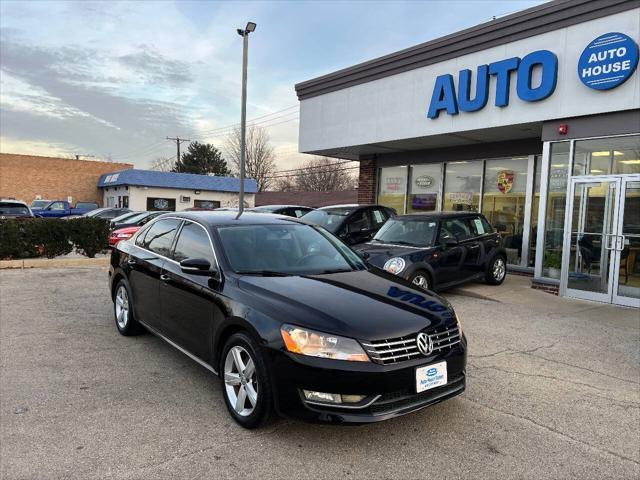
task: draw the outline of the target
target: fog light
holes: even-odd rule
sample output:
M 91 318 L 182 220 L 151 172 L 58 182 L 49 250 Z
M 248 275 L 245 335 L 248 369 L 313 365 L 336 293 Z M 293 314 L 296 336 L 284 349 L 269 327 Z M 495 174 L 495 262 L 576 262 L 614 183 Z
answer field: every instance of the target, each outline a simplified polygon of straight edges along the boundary
M 335 404 L 350 403 L 358 403 L 362 401 L 365 397 L 364 395 L 356 395 L 336 394 L 321 392 L 303 390 L 304 395 L 307 400 L 312 401 Z

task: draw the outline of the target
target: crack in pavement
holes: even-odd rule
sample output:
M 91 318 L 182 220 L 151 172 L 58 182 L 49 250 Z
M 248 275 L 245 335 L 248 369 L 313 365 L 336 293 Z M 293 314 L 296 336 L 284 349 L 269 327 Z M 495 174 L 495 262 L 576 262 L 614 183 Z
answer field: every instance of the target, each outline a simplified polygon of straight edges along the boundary
M 566 383 L 589 388 L 602 392 L 610 392 L 610 389 L 600 388 L 590 384 L 557 377 L 550 375 L 525 373 L 523 372 L 508 370 L 495 366 L 490 366 L 480 367 L 470 362 L 469 365 L 475 369 L 482 370 L 493 370 L 505 373 L 527 377 L 535 377 L 559 381 L 562 383 Z M 636 402 L 618 399 L 600 395 L 594 395 L 600 398 L 606 399 L 612 402 L 624 402 L 632 405 L 623 405 L 612 403 L 612 404 L 626 409 L 633 408 L 640 408 L 640 403 Z M 473 378 L 480 378 L 476 377 L 469 375 Z
M 527 350 L 516 350 L 509 348 L 504 349 L 490 354 L 482 355 L 474 355 L 468 354 L 468 358 L 487 358 L 497 356 L 501 354 L 527 354 L 535 352 L 542 349 L 551 348 L 557 345 L 560 341 L 556 341 L 549 345 L 544 345 L 540 346 Z
M 513 413 L 496 408 L 471 399 L 467 396 L 458 397 L 463 401 L 466 401 L 485 408 L 492 411 L 530 423 L 542 429 L 555 434 L 564 439 L 575 442 L 604 454 L 608 454 L 621 460 L 627 461 L 640 466 L 640 462 L 634 459 L 607 449 L 596 446 L 551 427 L 538 422 L 530 417 L 517 415 Z

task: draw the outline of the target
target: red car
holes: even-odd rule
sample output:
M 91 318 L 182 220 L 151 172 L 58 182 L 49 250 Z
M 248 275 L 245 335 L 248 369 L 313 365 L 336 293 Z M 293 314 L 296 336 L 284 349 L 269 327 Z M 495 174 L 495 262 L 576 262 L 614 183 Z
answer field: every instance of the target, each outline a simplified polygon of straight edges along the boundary
M 115 247 L 120 241 L 130 239 L 141 227 L 139 226 L 135 226 L 131 227 L 127 227 L 115 230 L 110 233 L 108 241 L 109 241 L 109 247 Z

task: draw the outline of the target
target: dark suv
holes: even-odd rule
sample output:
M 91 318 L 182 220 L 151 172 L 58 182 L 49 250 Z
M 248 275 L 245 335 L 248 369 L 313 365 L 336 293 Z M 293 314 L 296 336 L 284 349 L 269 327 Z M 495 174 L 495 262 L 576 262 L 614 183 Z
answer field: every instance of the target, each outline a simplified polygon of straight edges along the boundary
M 309 212 L 301 218 L 307 222 L 319 225 L 328 230 L 349 245 L 359 244 L 370 240 L 388 219 L 396 214 L 395 210 L 379 205 L 337 205 L 325 207 Z
M 499 285 L 504 281 L 506 274 L 506 253 L 500 236 L 492 227 L 483 215 L 477 213 L 443 212 L 439 213 L 400 216 L 389 220 L 377 233 L 371 241 L 355 247 L 371 264 L 401 277 L 426 290 L 439 290 L 473 280 L 484 279 L 488 284 Z

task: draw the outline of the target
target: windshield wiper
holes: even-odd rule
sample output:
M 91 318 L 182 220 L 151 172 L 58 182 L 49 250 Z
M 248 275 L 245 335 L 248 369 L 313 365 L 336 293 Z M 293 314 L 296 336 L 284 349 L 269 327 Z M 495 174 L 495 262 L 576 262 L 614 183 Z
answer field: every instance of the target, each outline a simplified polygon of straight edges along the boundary
M 245 270 L 235 272 L 242 275 L 248 275 L 269 276 L 290 276 L 293 274 L 284 272 L 268 270 Z
M 313 275 L 317 275 L 330 274 L 339 273 L 350 272 L 354 270 L 348 269 L 328 269 L 316 273 L 310 274 Z
M 423 245 L 419 245 L 414 243 L 398 240 L 394 241 L 389 241 L 388 243 L 403 245 L 418 247 L 424 247 Z

